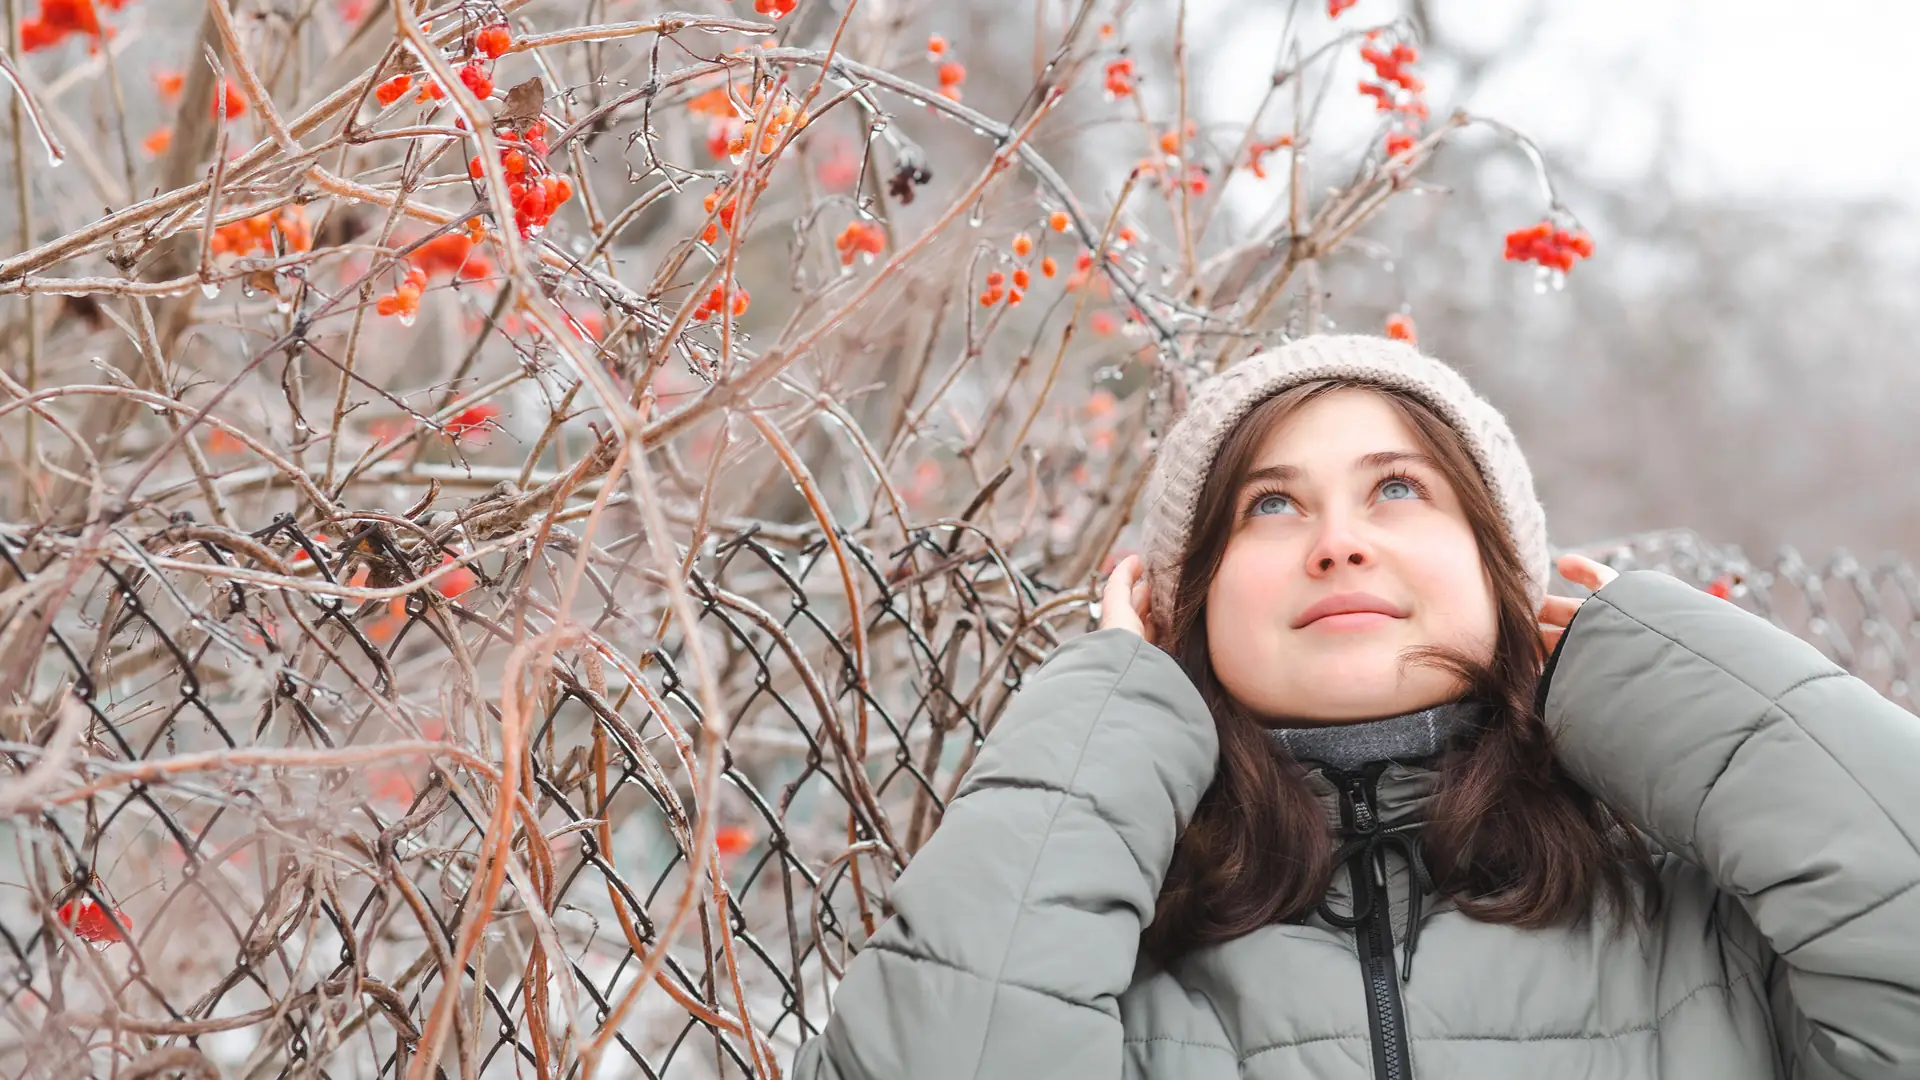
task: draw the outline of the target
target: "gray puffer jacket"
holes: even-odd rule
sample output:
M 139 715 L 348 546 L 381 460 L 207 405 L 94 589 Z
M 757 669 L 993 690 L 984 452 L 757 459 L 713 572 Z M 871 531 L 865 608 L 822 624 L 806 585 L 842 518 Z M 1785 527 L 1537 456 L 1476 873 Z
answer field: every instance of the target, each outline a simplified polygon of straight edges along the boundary
M 1335 1080 L 1339 1078 L 1920 1077 L 1920 722 L 1789 634 L 1670 577 L 1642 570 L 1624 574 L 1583 604 L 1547 671 L 1546 717 L 1568 770 L 1658 844 L 1664 906 L 1655 918 L 1537 931 L 1477 922 L 1439 900 L 1424 904 L 1412 979 L 1401 980 L 1410 878 L 1401 846 L 1385 843 L 1389 923 L 1365 919 L 1356 933 L 1323 920 L 1271 925 L 1160 970 L 1138 950 L 1182 822 L 1190 818 L 1216 767 L 1216 730 L 1198 693 L 1172 658 L 1123 629 L 1098 630 L 1060 647 L 1020 693 L 986 743 L 942 825 L 893 888 L 894 914 L 850 965 L 823 1033 L 799 1050 L 798 1080 L 1118 1080 Z M 1322 771 L 1310 777 L 1334 817 L 1369 802 L 1381 832 L 1419 821 L 1434 773 L 1396 764 L 1375 778 L 1335 785 Z M 1331 909 L 1350 912 L 1346 875 L 1337 873 Z

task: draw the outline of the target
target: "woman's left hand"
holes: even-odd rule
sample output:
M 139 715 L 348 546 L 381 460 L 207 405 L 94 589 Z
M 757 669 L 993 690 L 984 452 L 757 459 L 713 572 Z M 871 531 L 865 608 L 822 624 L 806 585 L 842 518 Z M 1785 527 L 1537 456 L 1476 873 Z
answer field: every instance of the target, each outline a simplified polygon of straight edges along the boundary
M 1574 614 L 1585 598 L 1547 596 L 1539 614 L 1540 631 L 1545 649 L 1549 655 L 1557 646 Z M 1556 561 L 1556 568 L 1566 579 L 1596 592 L 1618 577 L 1618 572 L 1603 564 L 1577 554 L 1565 554 Z

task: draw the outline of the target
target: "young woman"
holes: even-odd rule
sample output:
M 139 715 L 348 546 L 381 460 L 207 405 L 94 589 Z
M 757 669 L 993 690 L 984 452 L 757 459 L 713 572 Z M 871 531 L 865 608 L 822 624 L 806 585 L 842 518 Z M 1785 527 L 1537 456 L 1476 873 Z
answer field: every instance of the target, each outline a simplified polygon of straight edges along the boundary
M 1920 1068 L 1920 723 L 1789 633 L 1671 577 L 1563 557 L 1560 572 L 1595 593 L 1583 601 L 1545 596 L 1550 571 L 1543 512 L 1505 420 L 1448 367 L 1396 341 L 1327 335 L 1261 354 L 1204 383 L 1160 450 L 1143 523 L 1145 562 L 1123 561 L 1106 585 L 1099 630 L 1063 645 L 1030 679 L 987 739 L 942 825 L 892 889 L 894 914 L 850 966 L 823 1034 L 800 1049 L 799 1080 L 1493 1078 L 1917 1077 Z

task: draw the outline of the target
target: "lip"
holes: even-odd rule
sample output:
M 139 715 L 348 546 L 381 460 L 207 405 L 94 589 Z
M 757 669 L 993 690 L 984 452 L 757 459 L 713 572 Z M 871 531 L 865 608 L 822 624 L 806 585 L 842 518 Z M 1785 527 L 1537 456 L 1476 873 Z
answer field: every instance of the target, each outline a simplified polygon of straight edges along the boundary
M 1373 594 L 1362 592 L 1349 592 L 1331 595 L 1315 602 L 1299 615 L 1293 625 L 1293 629 L 1301 629 L 1325 617 L 1350 614 L 1371 613 L 1398 618 L 1406 618 L 1405 610 Z M 1357 625 L 1364 620 L 1351 620 Z M 1368 624 L 1375 620 L 1365 620 Z

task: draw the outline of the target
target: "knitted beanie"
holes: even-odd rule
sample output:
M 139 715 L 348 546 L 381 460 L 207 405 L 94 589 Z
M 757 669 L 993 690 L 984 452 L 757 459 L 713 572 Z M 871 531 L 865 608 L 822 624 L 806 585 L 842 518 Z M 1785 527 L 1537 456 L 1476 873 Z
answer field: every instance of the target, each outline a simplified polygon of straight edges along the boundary
M 1455 370 L 1402 341 L 1362 335 L 1314 335 L 1256 354 L 1200 383 L 1190 395 L 1191 404 L 1165 436 L 1144 494 L 1143 555 L 1154 618 L 1166 627 L 1179 589 L 1179 574 L 1193 530 L 1192 519 L 1203 482 L 1218 452 L 1236 425 L 1264 400 L 1297 384 L 1323 379 L 1348 379 L 1404 391 L 1424 402 L 1461 433 L 1492 494 L 1528 576 L 1528 596 L 1535 610 L 1542 605 L 1552 573 L 1543 508 L 1535 494 L 1530 470 L 1502 414 L 1475 393 Z

